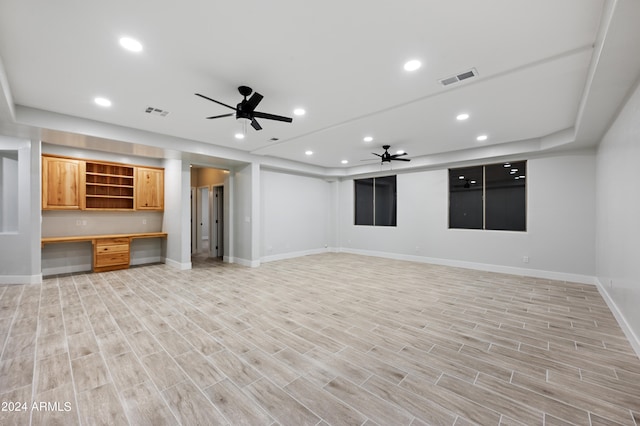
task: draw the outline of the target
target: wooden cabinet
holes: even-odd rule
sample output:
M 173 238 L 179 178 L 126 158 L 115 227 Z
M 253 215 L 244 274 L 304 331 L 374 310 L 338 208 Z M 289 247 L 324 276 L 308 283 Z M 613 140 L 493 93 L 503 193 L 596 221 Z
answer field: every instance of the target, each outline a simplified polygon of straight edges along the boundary
M 101 238 L 94 241 L 94 265 L 93 270 L 96 272 L 101 272 L 128 268 L 130 260 L 130 238 Z
M 90 210 L 125 211 L 144 210 L 160 211 L 164 210 L 164 169 L 160 168 L 55 156 L 42 155 L 42 210 Z
M 84 208 L 84 191 L 85 161 L 65 158 L 42 156 L 42 208 L 54 210 L 78 210 Z
M 109 163 L 86 161 L 86 209 L 106 210 L 134 210 L 134 167 L 125 165 Z
M 164 170 L 156 168 L 136 167 L 136 193 L 135 191 L 136 210 L 164 210 Z

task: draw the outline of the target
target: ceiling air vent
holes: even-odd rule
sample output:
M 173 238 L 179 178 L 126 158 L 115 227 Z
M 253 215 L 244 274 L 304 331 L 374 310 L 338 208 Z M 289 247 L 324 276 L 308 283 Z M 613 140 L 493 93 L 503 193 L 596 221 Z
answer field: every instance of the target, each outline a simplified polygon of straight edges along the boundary
M 150 107 L 150 106 L 145 109 L 146 114 L 147 113 L 153 115 L 161 116 L 162 117 L 166 117 L 169 113 L 169 112 L 158 108 Z
M 478 74 L 477 69 L 473 68 L 469 70 L 458 74 L 454 76 L 445 78 L 440 80 L 439 81 L 441 85 L 446 86 L 477 76 Z

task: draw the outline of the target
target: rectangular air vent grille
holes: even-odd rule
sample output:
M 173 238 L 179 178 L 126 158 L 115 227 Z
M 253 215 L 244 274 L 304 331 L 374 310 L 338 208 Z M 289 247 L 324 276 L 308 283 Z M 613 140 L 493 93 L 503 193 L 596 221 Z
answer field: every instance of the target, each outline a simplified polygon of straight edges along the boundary
M 476 69 L 474 68 L 469 70 L 458 74 L 454 76 L 441 79 L 439 81 L 441 85 L 446 86 L 477 76 L 478 74 Z
M 164 117 L 166 117 L 169 113 L 169 112 L 158 108 L 152 107 L 151 108 L 150 106 L 146 108 L 145 112 L 150 114 L 159 116 Z

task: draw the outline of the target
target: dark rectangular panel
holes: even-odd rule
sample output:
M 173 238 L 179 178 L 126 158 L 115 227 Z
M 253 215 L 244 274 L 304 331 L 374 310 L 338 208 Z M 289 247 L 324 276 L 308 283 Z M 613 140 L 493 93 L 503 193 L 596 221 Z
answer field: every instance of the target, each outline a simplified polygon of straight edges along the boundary
M 365 179 L 360 179 L 354 180 L 355 215 L 355 225 L 374 225 L 374 220 L 373 209 L 374 199 L 373 178 L 369 178 Z
M 485 224 L 486 229 L 495 230 L 526 231 L 526 162 L 517 162 L 496 164 L 486 166 L 485 173 L 486 177 Z
M 449 169 L 449 228 L 474 229 L 483 229 L 483 166 Z
M 375 213 L 374 218 L 376 226 L 396 226 L 396 208 L 397 204 L 396 200 L 397 192 L 396 175 L 392 176 L 380 177 L 374 179 L 375 197 Z

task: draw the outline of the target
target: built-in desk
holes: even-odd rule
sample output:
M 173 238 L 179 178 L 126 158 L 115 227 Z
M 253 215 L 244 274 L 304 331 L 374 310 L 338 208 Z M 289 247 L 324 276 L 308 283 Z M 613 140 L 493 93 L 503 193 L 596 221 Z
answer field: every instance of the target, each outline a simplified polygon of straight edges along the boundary
M 111 234 L 61 237 L 44 237 L 40 240 L 42 248 L 46 244 L 57 243 L 80 242 L 91 241 L 93 248 L 93 272 L 100 272 L 121 269 L 128 269 L 130 262 L 130 244 L 133 239 L 142 238 L 167 238 L 167 232 L 151 232 L 149 233 Z

